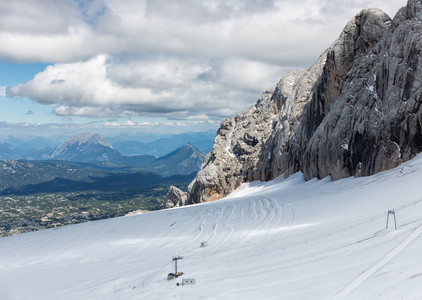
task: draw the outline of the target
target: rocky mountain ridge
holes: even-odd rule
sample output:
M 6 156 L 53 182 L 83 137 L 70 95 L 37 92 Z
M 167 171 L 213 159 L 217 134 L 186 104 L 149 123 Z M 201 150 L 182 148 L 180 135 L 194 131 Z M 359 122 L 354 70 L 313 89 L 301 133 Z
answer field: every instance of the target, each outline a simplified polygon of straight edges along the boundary
M 122 156 L 118 151 L 114 150 L 111 144 L 99 134 L 81 133 L 83 134 L 77 134 L 70 137 L 65 141 L 55 150 L 51 156 L 52 159 L 62 159 L 76 161 L 107 161 L 118 158 Z
M 199 170 L 206 155 L 201 151 L 192 146 L 189 142 L 187 144 L 180 148 L 164 156 L 157 158 L 156 163 L 158 166 L 162 162 L 166 162 L 167 165 L 172 165 L 174 169 L 174 174 L 188 174 L 192 173 L 192 170 L 197 171 Z
M 188 143 L 187 144 L 164 156 L 157 158 L 149 155 L 131 156 L 123 156 L 118 159 L 112 160 L 111 163 L 115 165 L 130 166 L 135 167 L 154 172 L 156 172 L 164 176 L 169 176 L 179 174 L 187 175 L 198 172 L 205 157 L 205 155 L 201 150 L 197 149 Z
M 351 176 L 367 176 L 396 166 L 422 152 L 422 89 L 422 61 L 419 56 L 422 48 L 422 5 L 421 0 L 409 0 L 406 7 L 401 8 L 393 19 L 377 8 L 363 10 L 349 21 L 337 41 L 322 54 L 315 64 L 306 70 L 292 71 L 285 75 L 276 86 L 266 91 L 256 105 L 235 117 L 223 121 L 217 133 L 212 150 L 208 155 L 195 179 L 188 188 L 186 204 L 210 201 L 222 198 L 247 181 L 259 180 L 266 181 L 281 175 L 287 176 L 301 170 L 307 179 L 331 176 L 333 180 Z

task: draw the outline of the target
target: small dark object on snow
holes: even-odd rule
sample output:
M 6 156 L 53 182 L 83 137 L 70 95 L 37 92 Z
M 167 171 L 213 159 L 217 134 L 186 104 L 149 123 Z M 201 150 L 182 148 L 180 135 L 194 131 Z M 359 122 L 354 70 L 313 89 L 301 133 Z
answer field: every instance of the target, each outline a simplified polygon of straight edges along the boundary
M 176 272 L 174 275 L 176 278 L 184 274 L 183 272 Z

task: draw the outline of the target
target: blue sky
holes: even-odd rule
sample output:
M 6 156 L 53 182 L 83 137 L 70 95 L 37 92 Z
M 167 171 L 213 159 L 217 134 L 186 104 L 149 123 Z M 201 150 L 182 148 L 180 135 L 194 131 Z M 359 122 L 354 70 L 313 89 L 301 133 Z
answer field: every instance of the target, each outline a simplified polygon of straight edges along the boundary
M 34 123 L 43 122 L 57 122 L 58 120 L 52 113 L 52 107 L 40 105 L 38 103 L 32 100 L 24 98 L 25 99 L 12 99 L 8 97 L 5 97 L 5 90 L 7 86 L 12 86 L 29 81 L 38 73 L 43 71 L 48 65 L 47 63 L 34 63 L 18 64 L 4 61 L 0 61 L 0 120 L 11 123 L 18 122 L 30 122 Z
M 117 129 L 182 131 L 216 129 L 222 119 L 233 116 L 253 105 L 265 90 L 276 83 L 289 70 L 309 67 L 338 36 L 348 20 L 362 9 L 370 7 L 380 7 L 392 17 L 398 9 L 406 4 L 406 0 L 330 0 L 305 0 L 300 2 L 288 0 L 185 0 L 92 0 L 88 1 L 56 0 L 34 1 L 28 0 L 0 1 L 0 37 L 2 44 L 0 51 L 0 126 L 10 131 L 20 128 L 30 128 L 50 130 L 82 130 Z

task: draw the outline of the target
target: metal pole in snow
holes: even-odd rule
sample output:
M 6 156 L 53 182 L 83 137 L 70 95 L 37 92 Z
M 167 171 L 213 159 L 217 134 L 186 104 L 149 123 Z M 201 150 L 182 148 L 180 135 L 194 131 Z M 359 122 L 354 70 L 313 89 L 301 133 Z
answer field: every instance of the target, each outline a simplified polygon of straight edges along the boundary
M 390 212 L 389 210 L 387 213 L 387 220 L 386 225 L 386 229 L 388 229 L 389 218 Z
M 397 226 L 396 219 L 395 211 L 393 210 L 394 219 L 395 225 L 395 230 L 397 230 Z
M 387 214 L 386 230 L 388 228 L 389 220 L 389 216 L 392 215 L 393 215 L 394 219 L 395 226 L 395 230 L 397 230 L 397 225 L 395 211 L 394 209 L 390 210 L 389 210 Z

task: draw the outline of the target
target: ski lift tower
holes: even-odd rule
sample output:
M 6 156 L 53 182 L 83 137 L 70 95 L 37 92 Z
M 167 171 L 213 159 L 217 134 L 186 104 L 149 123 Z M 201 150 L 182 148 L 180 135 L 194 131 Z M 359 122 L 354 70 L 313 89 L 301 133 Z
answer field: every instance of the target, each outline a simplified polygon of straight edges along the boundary
M 184 274 L 183 272 L 178 272 L 177 267 L 177 261 L 184 258 L 181 256 L 177 257 L 173 257 L 172 261 L 176 262 L 175 263 L 175 269 L 174 273 L 169 273 L 167 277 L 168 280 L 171 280 L 180 276 Z
M 183 259 L 183 257 L 179 255 L 178 257 L 173 257 L 173 261 L 175 262 L 175 274 L 177 274 L 178 273 L 177 268 L 177 261 L 181 259 Z

